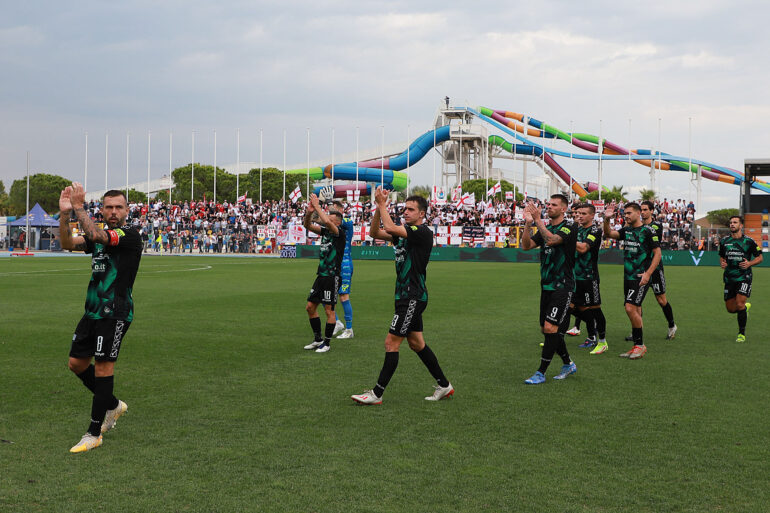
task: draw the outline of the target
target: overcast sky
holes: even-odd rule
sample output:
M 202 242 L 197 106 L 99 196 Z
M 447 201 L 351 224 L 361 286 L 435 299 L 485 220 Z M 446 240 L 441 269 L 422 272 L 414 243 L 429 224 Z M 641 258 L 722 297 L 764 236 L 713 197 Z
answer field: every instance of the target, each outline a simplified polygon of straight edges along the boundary
M 334 126 L 336 154 L 355 152 L 355 127 L 360 127 L 361 148 L 379 146 L 383 125 L 387 144 L 407 141 L 407 126 L 413 137 L 429 128 L 440 100 L 447 94 L 457 105 L 484 106 L 524 113 L 563 129 L 598 134 L 601 119 L 603 136 L 619 144 L 639 148 L 657 147 L 659 118 L 662 151 L 688 156 L 688 118 L 692 118 L 692 157 L 743 170 L 743 159 L 769 157 L 770 82 L 768 21 L 770 8 L 765 2 L 695 0 L 631 2 L 557 1 L 486 4 L 476 2 L 330 1 L 128 1 L 16 2 L 4 6 L 0 27 L 0 178 L 7 186 L 25 174 L 26 152 L 31 151 L 31 171 L 54 173 L 83 181 L 86 131 L 89 135 L 89 190 L 104 188 L 105 132 L 109 132 L 109 185 L 126 184 L 126 133 L 130 131 L 129 181 L 146 180 L 148 131 L 152 131 L 151 172 L 155 179 L 168 172 L 170 131 L 174 134 L 173 167 L 190 163 L 191 131 L 196 130 L 195 161 L 213 162 L 213 130 L 217 131 L 217 160 L 220 165 L 235 162 L 235 129 L 241 129 L 241 161 L 259 161 L 258 131 L 264 129 L 264 162 L 281 165 L 283 129 L 287 131 L 287 164 L 305 162 L 306 127 L 311 129 L 311 159 L 331 158 L 331 130 Z M 604 163 L 604 182 L 634 190 L 649 186 L 649 174 L 643 167 L 626 163 Z M 703 180 L 704 209 L 738 206 L 738 187 Z M 661 196 L 686 198 L 693 190 L 685 173 L 670 172 L 659 178 Z M 596 165 L 558 160 L 581 181 L 596 179 Z M 414 167 L 414 184 L 432 182 L 432 160 Z M 476 5 L 490 5 L 487 12 L 476 9 Z

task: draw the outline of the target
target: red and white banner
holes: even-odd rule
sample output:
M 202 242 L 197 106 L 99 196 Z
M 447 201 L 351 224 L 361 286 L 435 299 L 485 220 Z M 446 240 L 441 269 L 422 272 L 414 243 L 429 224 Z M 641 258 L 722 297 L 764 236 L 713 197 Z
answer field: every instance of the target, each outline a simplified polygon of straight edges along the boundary
M 492 196 L 501 191 L 501 184 L 502 183 L 498 182 L 496 184 L 487 191 L 487 197 Z
M 505 194 L 505 199 L 508 200 L 513 200 L 514 198 L 514 192 L 512 191 L 506 191 Z
M 451 200 L 454 204 L 455 203 L 462 197 L 462 189 L 461 185 L 456 186 L 458 187 L 452 189 Z
M 358 202 L 360 197 L 360 190 L 349 190 L 347 191 L 346 192 L 347 201 L 350 205 L 351 204 Z
M 246 191 L 243 195 L 238 197 L 237 201 L 238 203 L 245 202 L 246 200 L 248 191 Z
M 605 208 L 605 204 L 604 200 L 592 200 L 591 202 L 592 204 L 598 212 L 603 212 Z
M 432 200 L 432 204 L 437 205 L 445 205 L 447 201 L 446 193 L 443 187 L 433 186 Z
M 286 242 L 288 244 L 305 244 L 307 239 L 307 233 L 303 225 L 294 224 L 289 226 L 288 232 L 288 236 Z
M 292 203 L 296 203 L 302 196 L 300 186 L 297 186 L 290 194 L 290 199 Z

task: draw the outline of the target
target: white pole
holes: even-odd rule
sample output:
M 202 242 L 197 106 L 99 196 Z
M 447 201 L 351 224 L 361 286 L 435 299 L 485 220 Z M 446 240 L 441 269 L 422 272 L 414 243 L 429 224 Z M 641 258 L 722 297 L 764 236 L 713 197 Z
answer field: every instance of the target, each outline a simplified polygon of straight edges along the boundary
M 263 129 L 260 129 L 260 135 L 259 139 L 260 143 L 260 163 L 259 186 L 259 198 L 260 204 L 262 201 L 262 180 L 263 158 Z
M 436 155 L 437 151 L 436 146 L 436 127 L 433 127 L 433 146 L 432 150 L 433 156 L 433 166 L 432 195 L 436 188 Z M 437 198 L 433 198 L 434 200 Z
M 310 200 L 309 199 L 310 193 L 309 185 L 310 179 L 310 175 L 309 171 L 310 167 L 310 129 L 308 126 L 306 129 L 306 140 L 307 144 L 306 145 L 307 159 L 306 192 L 306 201 Z
M 335 130 L 332 126 L 331 135 L 331 144 L 332 148 L 331 165 L 331 186 L 334 187 L 334 176 L 335 154 Z
M 149 210 L 150 186 L 151 166 L 151 132 L 152 131 L 148 130 L 148 140 L 147 163 L 147 198 L 148 212 Z
M 628 153 L 629 161 L 633 160 L 631 156 L 632 152 L 632 148 L 631 131 L 631 118 L 629 118 L 628 121 Z
M 599 123 L 600 127 L 599 134 L 599 138 L 598 142 L 597 149 L 599 155 L 598 168 L 598 190 L 599 194 L 598 197 L 600 201 L 602 197 L 602 183 L 603 179 L 602 158 L 603 152 L 602 129 L 602 121 L 600 118 Z
M 195 140 L 194 136 L 196 131 L 192 130 L 191 147 L 191 202 L 194 200 L 194 146 Z
M 702 166 L 698 165 L 697 177 L 696 190 L 696 203 L 695 207 L 696 211 L 702 207 L 702 196 L 701 198 L 702 191 L 701 187 L 702 183 Z M 691 130 L 692 122 L 690 117 L 690 139 L 691 137 Z M 690 165 L 692 158 L 690 155 Z
M 173 181 L 172 174 L 172 156 L 173 134 L 171 130 L 169 133 L 169 190 L 168 201 L 169 205 L 171 204 L 172 186 Z
M 355 190 L 358 190 L 359 172 L 359 127 L 356 127 L 356 173 Z M 354 192 L 354 196 L 355 198 L 355 194 Z
M 105 191 L 109 190 L 108 189 L 108 133 L 106 130 L 105 135 Z
M 236 169 L 236 203 L 238 203 L 238 198 L 240 197 L 239 190 L 240 161 L 240 132 L 239 127 L 236 131 L 236 162 L 237 160 Z
M 657 143 L 658 148 L 657 153 L 658 151 L 658 164 L 657 166 L 658 170 L 656 171 L 656 175 L 660 173 L 662 171 L 661 148 L 661 118 L 658 118 L 658 145 Z
M 385 138 L 385 130 L 384 125 L 381 128 L 381 187 L 384 186 L 384 156 L 385 148 L 384 144 Z M 372 194 L 372 198 L 375 196 Z
M 213 196 L 214 204 L 216 205 L 217 180 L 217 135 L 216 130 L 213 131 L 214 139 L 214 159 L 213 157 L 214 165 L 213 189 Z
M 29 213 L 29 201 L 30 179 L 29 169 L 30 167 L 30 154 L 27 150 L 26 180 L 26 213 L 27 211 L 26 220 L 26 225 L 25 248 L 25 253 L 29 253 L 30 224 Z M 77 207 L 73 204 L 73 208 Z M 78 205 L 79 207 L 83 205 Z
M 127 132 L 126 143 L 126 197 L 128 202 L 129 188 L 129 160 L 130 138 L 130 132 Z
M 286 183 L 286 131 L 284 128 L 283 133 L 283 188 L 282 201 L 286 202 L 285 201 Z
M 410 126 L 408 123 L 407 128 L 407 169 L 407 184 L 406 195 L 408 198 L 410 187 L 410 151 L 411 143 L 410 130 Z
M 84 189 L 88 192 L 88 181 L 87 183 L 88 177 L 88 132 L 85 132 L 85 151 L 84 174 Z

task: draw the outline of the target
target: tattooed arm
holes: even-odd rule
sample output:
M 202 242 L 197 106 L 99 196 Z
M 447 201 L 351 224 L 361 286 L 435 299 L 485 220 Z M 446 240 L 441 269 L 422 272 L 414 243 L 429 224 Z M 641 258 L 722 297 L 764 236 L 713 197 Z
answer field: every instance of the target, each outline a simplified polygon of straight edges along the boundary
M 82 185 L 77 182 L 73 182 L 70 195 L 70 199 L 72 206 L 81 228 L 84 232 L 85 238 L 93 242 L 106 245 L 109 241 L 109 235 L 103 230 L 97 228 L 94 222 L 90 217 L 88 213 L 83 206 L 85 202 L 85 191 Z

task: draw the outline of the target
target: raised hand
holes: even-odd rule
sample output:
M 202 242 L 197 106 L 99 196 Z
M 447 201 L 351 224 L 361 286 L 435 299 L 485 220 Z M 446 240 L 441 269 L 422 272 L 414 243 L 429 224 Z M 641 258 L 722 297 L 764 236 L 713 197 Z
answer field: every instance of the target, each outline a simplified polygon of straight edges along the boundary
M 603 215 L 605 219 L 610 219 L 615 216 L 614 215 L 616 206 L 615 200 L 609 204 L 609 205 L 605 207 L 604 213 Z
M 83 185 L 78 182 L 73 182 L 71 187 L 67 187 L 71 190 L 70 195 L 70 202 L 73 209 L 82 208 L 85 202 L 85 196 L 86 192 L 83 187 Z
M 60 195 L 59 202 L 60 212 L 72 212 L 71 193 L 73 187 L 69 186 L 62 190 Z

